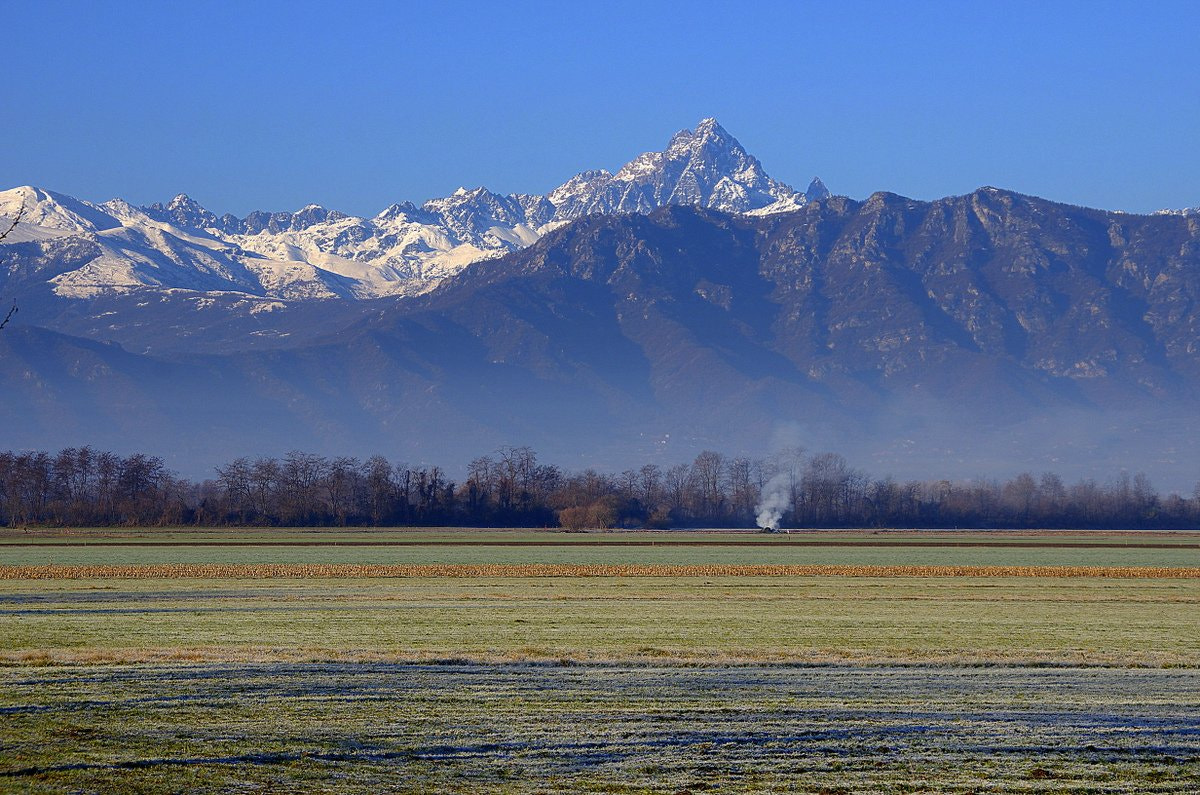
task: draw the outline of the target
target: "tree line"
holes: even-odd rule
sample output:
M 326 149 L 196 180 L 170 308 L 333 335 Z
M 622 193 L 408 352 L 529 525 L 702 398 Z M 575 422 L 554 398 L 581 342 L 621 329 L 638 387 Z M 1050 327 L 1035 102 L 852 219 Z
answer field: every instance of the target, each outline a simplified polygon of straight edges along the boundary
M 810 454 L 797 447 L 761 460 L 704 451 L 691 462 L 665 467 L 651 464 L 617 473 L 568 471 L 541 462 L 529 447 L 507 447 L 471 461 L 462 480 L 454 481 L 438 466 L 397 464 L 380 455 L 364 460 L 294 451 L 282 457 L 239 458 L 216 469 L 213 478 L 194 482 L 170 472 L 159 457 L 139 453 L 123 456 L 82 446 L 57 452 L 0 452 L 0 521 L 9 526 L 46 525 L 363 526 L 435 525 L 561 527 L 572 530 L 624 528 L 754 527 L 762 504 L 778 505 L 778 527 L 1076 528 L 1191 529 L 1200 524 L 1200 483 L 1192 496 L 1159 495 L 1145 475 L 1122 474 L 1104 484 L 1088 479 L 1067 485 L 1056 473 L 1021 473 L 1008 480 L 977 479 L 969 481 L 874 479 L 835 453 Z

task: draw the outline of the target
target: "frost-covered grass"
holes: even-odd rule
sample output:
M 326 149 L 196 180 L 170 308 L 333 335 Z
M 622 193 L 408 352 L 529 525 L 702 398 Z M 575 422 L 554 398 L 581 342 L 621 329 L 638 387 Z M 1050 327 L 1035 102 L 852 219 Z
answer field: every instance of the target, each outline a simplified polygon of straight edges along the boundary
M 826 666 L 705 668 L 602 666 L 327 664 L 223 664 L 0 668 L 0 790 L 39 793 L 293 791 L 356 793 L 473 793 L 1014 792 L 1194 793 L 1200 789 L 1200 673 L 1193 669 L 963 668 Z
M 1126 665 L 1200 665 L 1200 579 L 771 577 L 423 578 L 369 579 L 0 580 L 0 658 L 8 661 L 191 659 L 218 660 L 427 660 L 431 659 L 733 662 L 740 661 L 1016 662 L 1095 663 Z

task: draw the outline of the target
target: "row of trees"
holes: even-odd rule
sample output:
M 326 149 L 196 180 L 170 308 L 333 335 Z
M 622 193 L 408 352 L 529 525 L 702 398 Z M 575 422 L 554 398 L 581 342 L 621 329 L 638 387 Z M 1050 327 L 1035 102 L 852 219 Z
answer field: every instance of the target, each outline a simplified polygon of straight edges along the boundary
M 766 459 L 732 458 L 707 450 L 690 463 L 663 468 L 653 463 L 616 474 L 588 470 L 574 474 L 540 462 L 529 447 L 506 448 L 471 461 L 461 482 L 451 481 L 440 467 L 394 464 L 381 456 L 362 460 L 294 451 L 281 458 L 239 458 L 216 470 L 215 477 L 198 483 L 169 472 L 160 458 L 139 453 L 124 457 L 83 447 L 57 452 L 0 452 L 0 521 L 11 526 L 35 524 L 80 525 L 379 525 L 562 526 L 569 529 L 628 527 L 753 527 L 761 504 L 778 505 L 781 527 L 1001 527 L 1184 528 L 1200 525 L 1200 485 L 1192 496 L 1159 495 L 1144 475 L 1123 475 L 1103 484 L 1088 479 L 1068 486 L 1057 474 L 1021 474 L 1009 480 L 913 481 L 872 478 L 835 453 L 808 454 L 795 448 Z
M 104 525 L 117 524 L 140 525 L 184 523 L 194 518 L 191 508 L 195 486 L 169 473 L 160 458 L 138 453 L 125 457 L 84 447 L 64 449 L 55 456 L 45 452 L 0 453 L 0 516 L 6 524 L 13 526 L 40 523 L 67 525 Z

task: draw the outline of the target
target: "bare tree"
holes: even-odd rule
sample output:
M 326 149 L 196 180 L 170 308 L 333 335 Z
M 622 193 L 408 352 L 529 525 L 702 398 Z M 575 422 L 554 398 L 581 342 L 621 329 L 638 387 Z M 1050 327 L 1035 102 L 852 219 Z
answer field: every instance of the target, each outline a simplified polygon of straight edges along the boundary
M 393 514 L 395 504 L 395 485 L 392 466 L 386 458 L 380 455 L 374 455 L 365 463 L 365 471 L 368 509 L 372 524 L 379 525 Z
M 251 482 L 252 468 L 248 458 L 242 457 L 236 459 L 223 468 L 217 467 L 218 484 L 224 497 L 224 503 L 227 513 L 238 515 L 240 523 L 246 524 L 248 514 L 252 511 L 253 493 Z
M 358 515 L 364 500 L 364 480 L 362 467 L 357 458 L 340 456 L 333 459 L 328 466 L 324 479 L 325 489 L 325 497 L 328 507 L 328 512 L 340 526 L 346 526 L 350 517 Z
M 726 460 L 722 454 L 706 449 L 697 456 L 691 467 L 692 512 L 708 521 L 719 520 L 724 507 L 725 493 Z

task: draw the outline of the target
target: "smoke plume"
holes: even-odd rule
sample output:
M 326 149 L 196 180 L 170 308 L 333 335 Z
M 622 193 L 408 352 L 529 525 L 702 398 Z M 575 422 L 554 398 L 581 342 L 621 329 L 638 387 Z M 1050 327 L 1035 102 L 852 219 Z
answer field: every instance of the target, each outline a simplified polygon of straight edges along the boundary
M 764 486 L 756 507 L 756 521 L 758 526 L 764 529 L 769 528 L 778 529 L 784 513 L 788 509 L 790 498 L 790 479 L 787 473 L 781 472 L 772 477 Z

